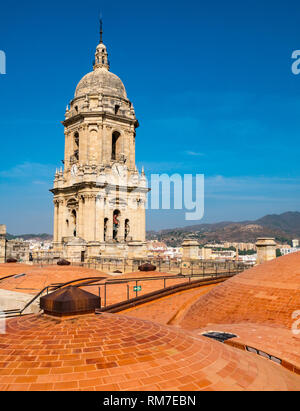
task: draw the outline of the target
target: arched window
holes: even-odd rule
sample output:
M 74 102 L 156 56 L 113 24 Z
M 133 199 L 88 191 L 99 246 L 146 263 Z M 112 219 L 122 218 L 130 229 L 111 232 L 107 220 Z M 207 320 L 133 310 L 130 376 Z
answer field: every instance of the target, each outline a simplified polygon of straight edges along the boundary
M 119 150 L 118 149 L 118 145 L 120 137 L 120 133 L 116 131 L 112 134 L 112 149 L 111 158 L 112 160 L 116 160 L 117 158 L 116 159 Z
M 71 214 L 73 222 L 73 236 L 76 237 L 77 235 L 77 215 L 75 210 L 72 210 Z
M 127 241 L 127 238 L 128 240 L 130 230 L 129 219 L 125 219 L 124 237 L 124 240 Z
M 74 156 L 75 160 L 79 161 L 79 134 L 80 133 L 76 132 L 74 134 Z
M 108 218 L 105 218 L 104 221 L 104 242 L 106 241 L 106 237 L 108 225 Z
M 118 237 L 119 222 L 120 212 L 119 210 L 114 210 L 113 215 L 113 240 L 117 241 Z
M 120 105 L 115 105 L 115 115 L 117 115 L 119 111 L 120 107 Z

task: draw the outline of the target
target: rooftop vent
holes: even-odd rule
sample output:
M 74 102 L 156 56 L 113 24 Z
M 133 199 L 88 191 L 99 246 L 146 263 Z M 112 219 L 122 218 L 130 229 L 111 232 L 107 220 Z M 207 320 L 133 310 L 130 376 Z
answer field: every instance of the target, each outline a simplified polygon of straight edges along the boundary
M 48 295 L 44 296 L 40 298 L 40 308 L 43 309 L 45 314 L 61 317 L 62 316 L 76 315 L 90 313 L 95 312 L 95 308 L 100 308 L 100 298 L 97 296 L 74 286 L 69 286 L 58 290 Z
M 6 263 L 17 263 L 17 259 L 13 258 L 8 258 L 6 261 Z
M 57 263 L 57 265 L 62 266 L 66 266 L 70 265 L 70 262 L 64 259 L 60 259 Z
M 156 270 L 156 266 L 153 265 L 149 263 L 144 263 L 146 264 L 141 265 L 138 267 L 139 271 L 154 271 Z
M 214 339 L 220 342 L 223 342 L 232 338 L 238 337 L 237 336 L 237 335 L 229 333 L 212 331 L 211 332 L 207 332 L 202 334 L 203 336 Z

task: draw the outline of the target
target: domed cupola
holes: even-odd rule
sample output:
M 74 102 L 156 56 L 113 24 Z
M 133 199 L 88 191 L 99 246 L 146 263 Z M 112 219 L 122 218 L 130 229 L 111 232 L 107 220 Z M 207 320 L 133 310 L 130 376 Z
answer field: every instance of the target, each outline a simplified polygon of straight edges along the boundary
M 103 38 L 102 21 L 100 21 L 100 42 L 96 48 L 95 59 L 93 65 L 93 71 L 85 75 L 78 84 L 75 93 L 75 98 L 85 96 L 91 94 L 103 94 L 111 97 L 115 97 L 127 100 L 127 94 L 123 83 L 119 77 L 109 71 L 110 67 L 106 45 L 103 44 Z

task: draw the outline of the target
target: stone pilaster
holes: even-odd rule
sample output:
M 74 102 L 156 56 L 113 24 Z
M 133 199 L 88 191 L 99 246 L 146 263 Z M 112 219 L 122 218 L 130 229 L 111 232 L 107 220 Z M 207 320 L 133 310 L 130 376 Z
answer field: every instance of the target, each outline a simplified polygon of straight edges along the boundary
M 6 226 L 4 225 L 0 225 L 0 263 L 5 263 L 6 255 Z

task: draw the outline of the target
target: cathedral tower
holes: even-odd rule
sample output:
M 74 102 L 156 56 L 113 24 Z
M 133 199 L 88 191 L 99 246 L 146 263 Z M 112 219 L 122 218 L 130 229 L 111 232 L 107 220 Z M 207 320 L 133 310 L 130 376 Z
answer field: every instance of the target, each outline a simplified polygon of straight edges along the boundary
M 102 23 L 101 21 L 100 42 L 96 49 L 93 71 L 84 76 L 77 86 L 74 98 L 67 107 L 63 123 L 65 131 L 65 145 L 64 168 L 56 171 L 53 190 L 54 198 L 54 248 L 68 258 L 83 261 L 86 257 L 103 256 L 142 256 L 145 251 L 145 203 L 148 190 L 144 170 L 140 175 L 135 166 L 135 141 L 138 124 L 133 106 L 127 96 L 125 88 L 119 77 L 109 71 L 110 67 L 107 50 L 102 40 Z

